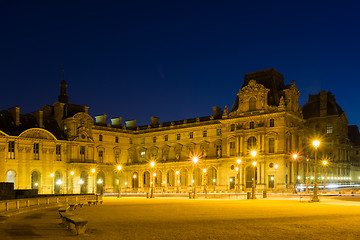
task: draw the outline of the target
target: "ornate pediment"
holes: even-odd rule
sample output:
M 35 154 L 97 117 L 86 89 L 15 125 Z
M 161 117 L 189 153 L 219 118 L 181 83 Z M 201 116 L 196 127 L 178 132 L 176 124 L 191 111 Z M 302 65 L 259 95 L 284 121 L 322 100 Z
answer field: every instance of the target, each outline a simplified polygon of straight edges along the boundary
M 55 136 L 51 133 L 43 129 L 37 128 L 33 128 L 25 131 L 20 134 L 19 137 L 28 138 L 40 139 L 53 140 L 57 140 Z
M 239 90 L 239 92 L 237 95 L 237 109 L 229 114 L 230 117 L 235 117 L 247 112 L 259 111 L 263 111 L 268 109 L 268 93 L 271 90 L 258 83 L 254 80 L 250 80 L 248 84 Z

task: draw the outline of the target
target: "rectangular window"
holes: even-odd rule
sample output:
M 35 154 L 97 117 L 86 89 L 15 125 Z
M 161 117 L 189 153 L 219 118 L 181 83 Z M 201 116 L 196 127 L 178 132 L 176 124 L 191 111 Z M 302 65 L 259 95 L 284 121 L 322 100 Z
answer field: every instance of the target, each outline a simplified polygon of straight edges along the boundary
M 269 153 L 274 153 L 275 151 L 274 152 L 275 148 L 274 150 L 275 144 L 275 139 L 273 138 L 269 138 Z
M 180 140 L 180 134 L 177 134 L 177 140 Z
M 221 136 L 221 129 L 217 129 L 217 136 Z
M 154 136 L 153 139 L 153 143 L 156 143 L 156 136 Z
M 190 136 L 189 134 L 190 139 L 193 139 L 193 132 L 190 132 Z
M 230 128 L 231 131 L 235 131 L 235 124 L 231 124 L 231 128 L 230 126 L 231 130 Z
M 61 145 L 56 145 L 56 159 L 57 161 L 61 161 Z
M 207 137 L 207 131 L 205 129 L 203 132 L 203 137 Z
M 15 142 L 13 141 L 9 141 L 8 150 L 8 158 L 11 159 L 15 159 Z
M 327 134 L 333 134 L 333 124 L 329 123 L 327 125 Z
M 221 158 L 222 156 L 222 147 L 219 143 L 219 145 L 216 145 L 216 156 L 217 158 Z
M 168 135 L 165 135 L 164 138 L 165 141 L 168 141 Z
M 85 146 L 80 146 L 80 156 L 81 160 L 85 160 Z
M 230 156 L 235 156 L 235 142 L 230 142 Z
M 270 127 L 274 127 L 274 119 L 270 119 Z
M 250 122 L 250 129 L 254 129 L 254 122 Z
M 34 159 L 35 160 L 39 160 L 39 143 L 34 143 L 33 149 Z
M 142 151 L 140 155 L 141 155 L 141 161 L 144 162 L 145 161 L 146 153 L 145 151 Z
M 119 139 L 116 135 L 115 139 L 115 143 L 119 143 Z
M 99 163 L 103 163 L 103 151 L 99 151 L 98 153 L 99 159 Z
M 115 159 L 115 163 L 119 163 L 119 152 L 115 152 L 114 156 L 115 155 L 114 157 Z
M 101 135 L 99 135 L 99 141 L 102 141 L 103 140 L 103 136 Z

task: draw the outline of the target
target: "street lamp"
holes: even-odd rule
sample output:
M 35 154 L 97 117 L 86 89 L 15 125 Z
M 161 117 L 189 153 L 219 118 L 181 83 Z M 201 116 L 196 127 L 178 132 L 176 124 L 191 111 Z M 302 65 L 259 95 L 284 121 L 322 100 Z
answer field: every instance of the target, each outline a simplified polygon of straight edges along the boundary
M 117 171 L 118 177 L 118 182 L 119 180 L 118 185 L 118 198 L 122 197 L 121 196 L 121 192 L 120 177 L 120 172 L 122 168 L 121 164 L 120 166 L 119 164 L 117 167 L 118 173 Z
M 156 172 L 154 172 L 155 163 L 153 160 L 150 164 L 150 165 L 152 169 L 153 175 L 152 173 L 153 177 L 153 180 L 151 186 L 151 193 L 150 198 L 152 198 L 155 196 L 153 195 L 154 193 L 155 182 Z
M 252 152 L 251 150 L 251 154 L 254 158 L 253 165 L 253 175 L 252 190 L 252 199 L 256 199 L 255 192 L 255 186 L 256 188 L 255 183 L 256 185 L 255 179 L 256 163 L 255 158 L 257 154 L 257 153 L 254 149 Z
M 306 173 L 307 171 L 306 178 L 306 193 L 310 192 L 308 191 L 309 179 L 309 170 L 308 166 L 309 160 L 310 159 L 306 158 Z
M 95 194 L 95 169 L 93 169 L 95 168 L 91 169 L 91 171 L 93 174 L 93 194 Z
M 99 178 L 97 182 L 97 184 L 101 184 L 101 188 L 99 189 L 101 189 L 100 193 L 102 196 L 103 193 L 103 189 L 102 191 L 103 187 L 103 185 L 102 187 L 103 182 L 101 178 Z
M 314 194 L 312 200 L 314 202 L 319 202 L 318 193 L 318 188 L 317 184 L 318 186 L 317 177 L 317 150 L 320 144 L 320 142 L 319 140 L 315 140 L 312 142 L 314 149 L 315 147 L 315 158 L 314 173 L 315 177 L 314 184 Z
M 203 169 L 204 177 L 204 186 L 205 198 L 207 198 L 207 169 Z
M 72 171 L 70 172 L 71 178 L 71 193 L 73 194 L 74 193 L 73 188 L 73 181 L 74 171 Z
M 56 181 L 56 185 L 60 186 L 59 187 L 59 192 L 60 194 L 60 190 L 62 183 L 63 183 L 61 179 L 59 179 Z
M 297 193 L 296 188 L 296 177 L 295 166 L 295 162 L 298 156 L 297 154 L 293 154 L 292 156 L 294 160 L 292 165 L 293 169 L 293 177 L 294 175 L 293 179 L 294 185 L 293 193 L 295 194 Z
M 199 160 L 198 157 L 194 156 L 192 160 L 194 164 L 193 167 L 193 176 L 194 174 L 193 178 L 194 178 L 192 182 L 193 182 L 193 198 L 196 198 L 196 193 L 195 180 L 194 167 L 198 161 Z
M 180 171 L 176 171 L 176 174 L 177 178 L 176 176 L 177 182 L 177 193 L 179 193 L 179 187 L 180 181 L 179 179 L 180 175 L 179 177 Z
M 51 194 L 55 193 L 53 192 L 54 190 L 54 181 L 53 177 L 54 179 L 54 175 L 52 172 L 50 175 L 51 179 L 52 177 L 51 184 Z
M 241 159 L 237 159 L 237 161 L 236 161 L 238 165 L 235 169 L 237 172 L 237 189 L 236 189 L 238 193 L 240 190 L 240 169 Z
M 323 189 L 323 193 L 326 193 L 326 179 L 325 181 L 326 177 L 326 170 L 325 169 L 328 162 L 325 160 L 323 162 L 324 179 L 323 185 L 324 183 Z

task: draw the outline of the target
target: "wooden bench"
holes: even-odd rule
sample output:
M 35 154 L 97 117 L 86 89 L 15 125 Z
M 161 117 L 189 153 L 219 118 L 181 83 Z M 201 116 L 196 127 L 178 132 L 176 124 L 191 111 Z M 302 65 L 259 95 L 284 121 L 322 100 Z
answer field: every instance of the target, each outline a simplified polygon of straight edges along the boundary
M 85 233 L 88 221 L 80 217 L 76 216 L 68 216 L 64 217 L 66 222 L 68 223 L 68 227 L 70 230 L 70 223 L 74 224 L 77 234 L 77 235 Z
M 61 214 L 67 212 L 69 210 L 69 206 L 65 206 L 60 208 L 59 207 L 58 211 L 61 217 Z
M 68 223 L 66 219 L 68 217 L 74 216 L 74 214 L 69 212 L 61 212 L 60 214 L 59 212 L 61 219 L 62 217 L 62 224 L 66 226 L 68 226 Z
M 103 204 L 103 200 L 89 200 L 88 203 L 88 205 L 97 205 L 98 203 Z

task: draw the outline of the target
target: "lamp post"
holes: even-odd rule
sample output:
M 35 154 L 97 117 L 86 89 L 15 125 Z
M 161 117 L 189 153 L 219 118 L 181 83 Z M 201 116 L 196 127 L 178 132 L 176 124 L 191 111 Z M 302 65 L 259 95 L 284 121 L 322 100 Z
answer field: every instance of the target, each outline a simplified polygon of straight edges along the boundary
M 136 186 L 135 181 L 135 180 L 137 177 L 137 176 L 134 172 L 133 177 L 133 187 L 132 185 L 133 189 L 134 191 L 135 189 L 135 184 Z
M 275 167 L 275 171 L 274 182 L 274 188 L 277 189 L 276 186 L 276 174 L 278 167 L 278 165 L 276 164 L 273 166 Z
M 74 193 L 73 188 L 73 181 L 74 171 L 72 171 L 70 172 L 71 178 L 71 193 L 73 194 Z
M 296 186 L 296 177 L 295 166 L 295 162 L 298 156 L 297 154 L 293 154 L 292 156 L 293 158 L 293 162 L 292 166 L 293 170 L 293 178 L 294 186 L 293 193 L 295 194 L 297 193 Z
M 194 167 L 198 161 L 199 160 L 198 157 L 193 157 L 192 162 L 193 160 L 194 165 L 193 163 L 193 176 L 194 174 L 193 179 L 192 183 L 193 181 L 193 198 L 196 198 L 196 191 L 195 180 Z
M 310 159 L 306 158 L 306 173 L 307 171 L 306 178 L 306 193 L 309 193 L 308 189 L 309 181 L 309 171 L 308 166 L 309 160 Z
M 314 172 L 315 177 L 314 184 L 314 194 L 312 200 L 314 202 L 319 202 L 318 194 L 318 190 L 317 173 L 317 150 L 320 144 L 320 141 L 316 140 L 314 140 L 312 144 L 315 149 L 315 157 L 314 155 L 315 159 Z
M 179 190 L 180 181 L 179 177 L 180 179 L 179 173 L 180 175 L 180 171 L 176 171 L 176 174 L 177 178 L 176 176 L 177 182 L 177 193 L 179 193 Z
M 93 175 L 93 194 L 97 193 L 95 191 L 95 169 L 93 169 L 95 168 L 91 169 L 91 171 Z
M 155 182 L 156 172 L 154 171 L 155 163 L 153 160 L 150 164 L 150 165 L 152 169 L 153 181 L 151 183 L 151 193 L 150 198 L 153 198 L 154 197 L 153 192 L 154 194 L 154 188 Z
M 59 187 L 59 195 L 61 193 L 60 188 L 61 190 L 62 181 L 63 180 L 59 179 L 56 181 L 56 185 L 60 186 Z
M 207 169 L 203 169 L 204 177 L 204 188 L 205 198 L 207 198 Z
M 120 172 L 122 168 L 121 164 L 120 166 L 119 164 L 117 167 L 118 172 L 117 170 L 118 178 L 118 182 L 119 180 L 118 187 L 118 198 L 122 197 L 121 196 L 121 192 L 120 177 Z
M 251 150 L 251 154 L 254 158 L 253 165 L 253 174 L 252 189 L 252 199 L 256 199 L 255 192 L 255 187 L 256 189 L 255 183 L 256 185 L 255 179 L 256 163 L 255 158 L 257 154 L 257 153 L 254 149 L 252 152 Z
M 80 195 L 81 193 L 82 185 L 84 182 L 81 178 L 78 183 L 80 186 Z
M 53 192 L 54 190 L 54 174 L 52 173 L 50 175 L 52 184 L 51 182 L 51 194 L 55 193 Z
M 323 189 L 323 193 L 326 193 L 326 179 L 325 181 L 326 177 L 326 170 L 325 169 L 328 162 L 325 160 L 323 162 L 324 179 L 323 184 L 324 184 Z
M 97 184 L 101 184 L 101 188 L 99 189 L 101 189 L 100 194 L 103 195 L 103 189 L 102 191 L 103 185 L 102 187 L 103 182 L 101 178 L 99 178 L 97 182 Z
M 241 159 L 237 159 L 237 161 L 236 161 L 238 165 L 235 169 L 237 172 L 237 184 L 236 191 L 239 192 L 240 192 L 240 169 Z

